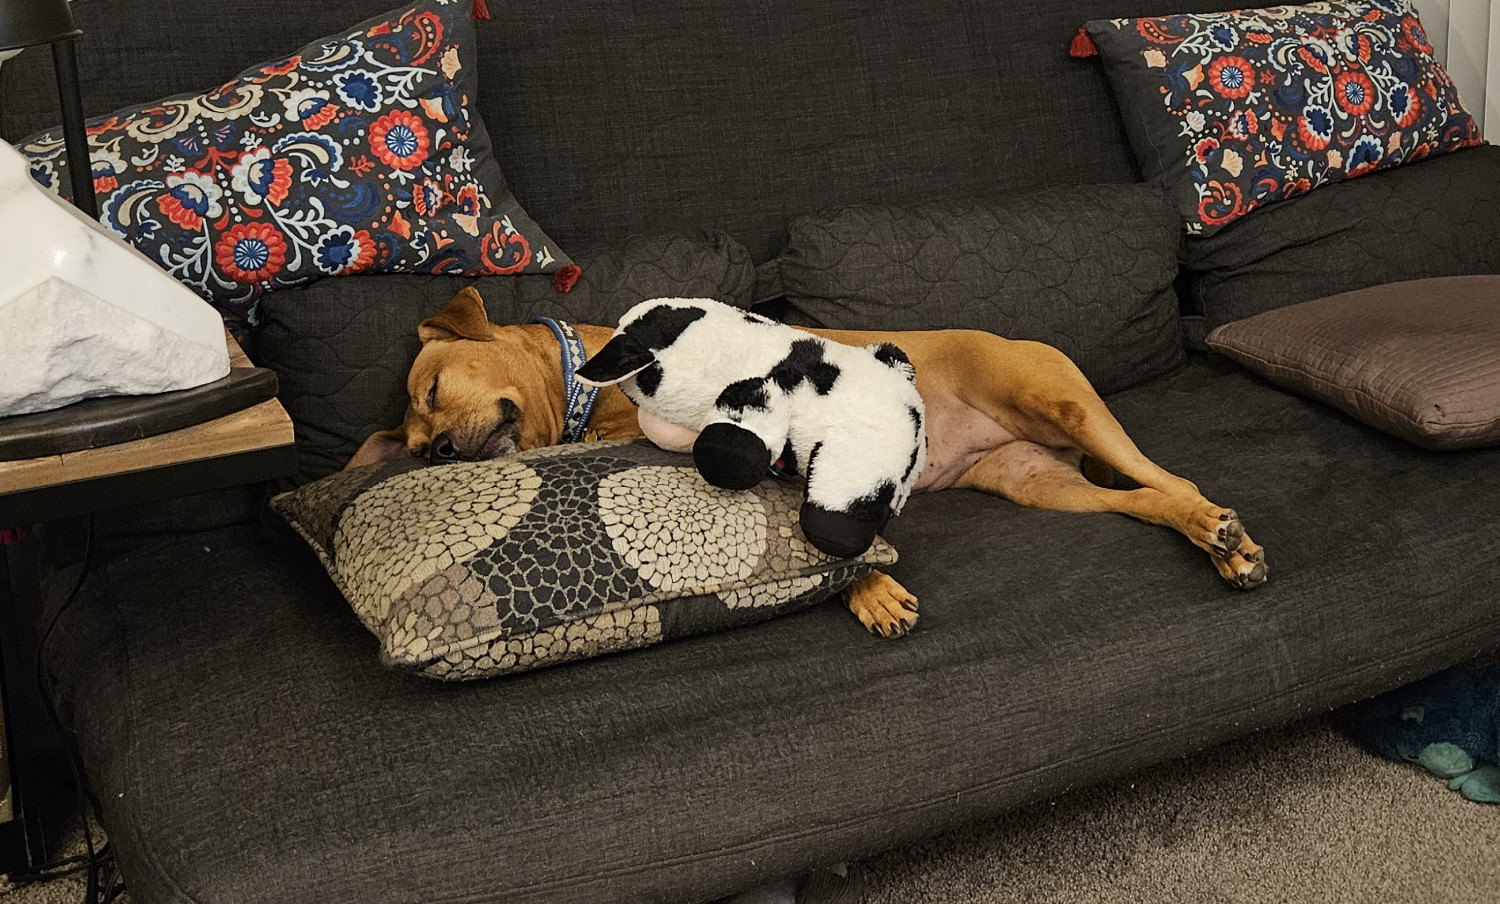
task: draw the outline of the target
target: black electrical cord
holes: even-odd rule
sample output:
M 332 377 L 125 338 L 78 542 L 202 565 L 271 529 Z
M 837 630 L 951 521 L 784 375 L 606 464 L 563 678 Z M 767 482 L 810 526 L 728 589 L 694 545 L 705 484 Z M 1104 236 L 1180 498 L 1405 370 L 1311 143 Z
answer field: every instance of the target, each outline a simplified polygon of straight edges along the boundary
M 71 607 L 81 592 L 92 567 L 94 551 L 95 522 L 92 513 L 88 516 L 84 542 L 84 551 L 79 573 L 66 597 L 47 620 L 37 642 L 35 664 L 35 682 L 49 720 L 63 742 L 64 752 L 77 797 L 86 851 L 86 855 L 70 857 L 27 875 L 30 881 L 54 878 L 87 869 L 85 904 L 106 904 L 117 896 L 123 888 L 116 869 L 109 869 L 110 880 L 107 887 L 100 881 L 112 857 L 108 842 L 96 847 L 89 814 L 99 819 L 98 803 L 87 792 L 75 734 L 64 726 L 54 702 L 44 666 L 46 645 L 65 612 Z

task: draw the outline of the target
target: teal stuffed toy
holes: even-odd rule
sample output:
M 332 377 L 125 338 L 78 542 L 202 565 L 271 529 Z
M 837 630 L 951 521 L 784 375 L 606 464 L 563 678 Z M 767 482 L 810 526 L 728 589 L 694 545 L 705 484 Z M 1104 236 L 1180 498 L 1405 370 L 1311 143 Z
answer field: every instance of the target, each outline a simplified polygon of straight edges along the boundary
M 1349 727 L 1365 744 L 1388 759 L 1418 763 L 1436 775 L 1449 781 L 1449 787 L 1476 802 L 1500 803 L 1500 663 L 1480 667 L 1451 669 L 1348 708 Z

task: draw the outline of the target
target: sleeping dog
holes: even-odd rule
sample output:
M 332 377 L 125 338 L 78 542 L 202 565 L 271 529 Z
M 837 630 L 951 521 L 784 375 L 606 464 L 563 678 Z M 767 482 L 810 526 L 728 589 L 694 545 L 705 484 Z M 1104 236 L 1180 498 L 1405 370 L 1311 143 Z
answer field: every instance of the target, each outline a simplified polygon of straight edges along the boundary
M 1251 589 L 1267 580 L 1264 550 L 1249 538 L 1235 512 L 1208 501 L 1193 483 L 1163 470 L 1139 451 L 1079 369 L 1060 351 L 1043 343 L 1007 339 L 976 330 L 890 332 L 808 330 L 832 341 L 863 347 L 887 342 L 900 348 L 910 360 L 926 413 L 927 449 L 925 465 L 912 492 L 964 487 L 996 494 L 1024 506 L 1072 512 L 1116 512 L 1175 529 L 1205 552 L 1220 575 L 1236 588 Z M 550 325 L 497 325 L 490 322 L 478 292 L 468 287 L 417 328 L 423 345 L 407 377 L 409 401 L 402 425 L 370 435 L 347 466 L 411 456 L 443 461 L 488 459 L 563 441 L 570 406 L 568 380 L 572 370 Z M 903 635 L 917 622 L 916 599 L 889 576 L 874 571 L 846 590 L 846 603 L 869 631 L 887 637 Z M 642 438 L 637 409 L 615 385 L 600 389 L 588 421 L 589 434 L 598 438 Z M 588 356 L 599 352 L 614 334 L 613 327 L 578 325 L 572 327 Z M 1134 480 L 1140 487 L 1121 491 L 1109 486 L 1116 471 Z

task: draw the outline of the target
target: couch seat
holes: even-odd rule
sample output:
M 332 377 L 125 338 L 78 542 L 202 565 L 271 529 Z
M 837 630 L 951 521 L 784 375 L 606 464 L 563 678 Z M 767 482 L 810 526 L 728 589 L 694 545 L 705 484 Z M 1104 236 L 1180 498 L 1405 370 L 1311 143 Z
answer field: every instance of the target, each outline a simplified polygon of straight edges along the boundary
M 694 903 L 776 876 L 889 848 L 953 825 L 1345 703 L 1500 648 L 1500 603 L 1492 587 L 1500 450 L 1427 453 L 1268 384 L 1222 360 L 1195 355 L 1185 370 L 1110 398 L 1110 405 L 1147 455 L 1198 482 L 1209 498 L 1236 508 L 1269 557 L 1271 582 L 1251 593 L 1234 592 L 1181 536 L 1124 517 L 1035 512 L 967 490 L 917 497 L 886 533 L 903 557 L 892 573 L 922 598 L 921 624 L 907 639 L 871 638 L 835 603 L 744 629 L 518 676 L 457 686 L 382 669 L 375 647 L 307 550 L 243 526 L 179 536 L 113 557 L 63 620 L 48 658 L 136 904 L 182 902 Z

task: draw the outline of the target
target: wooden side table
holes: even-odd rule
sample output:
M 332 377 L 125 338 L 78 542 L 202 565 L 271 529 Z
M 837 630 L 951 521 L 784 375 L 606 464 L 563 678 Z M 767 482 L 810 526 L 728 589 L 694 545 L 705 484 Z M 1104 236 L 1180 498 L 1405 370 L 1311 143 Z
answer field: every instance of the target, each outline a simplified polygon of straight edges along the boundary
M 90 513 L 273 479 L 291 473 L 295 466 L 292 421 L 275 398 L 233 413 L 177 430 L 127 442 L 80 451 L 0 463 L 0 529 L 68 519 Z M 49 790 L 56 795 L 56 782 L 49 780 L 44 739 L 53 733 L 35 681 L 38 640 L 36 612 L 41 603 L 35 549 L 26 541 L 0 547 L 0 661 L 3 665 L 4 746 L 9 764 L 13 819 L 0 823 L 0 873 L 44 867 L 58 856 L 56 815 L 65 808 L 46 797 Z M 252 366 L 236 343 L 228 338 L 232 368 Z

